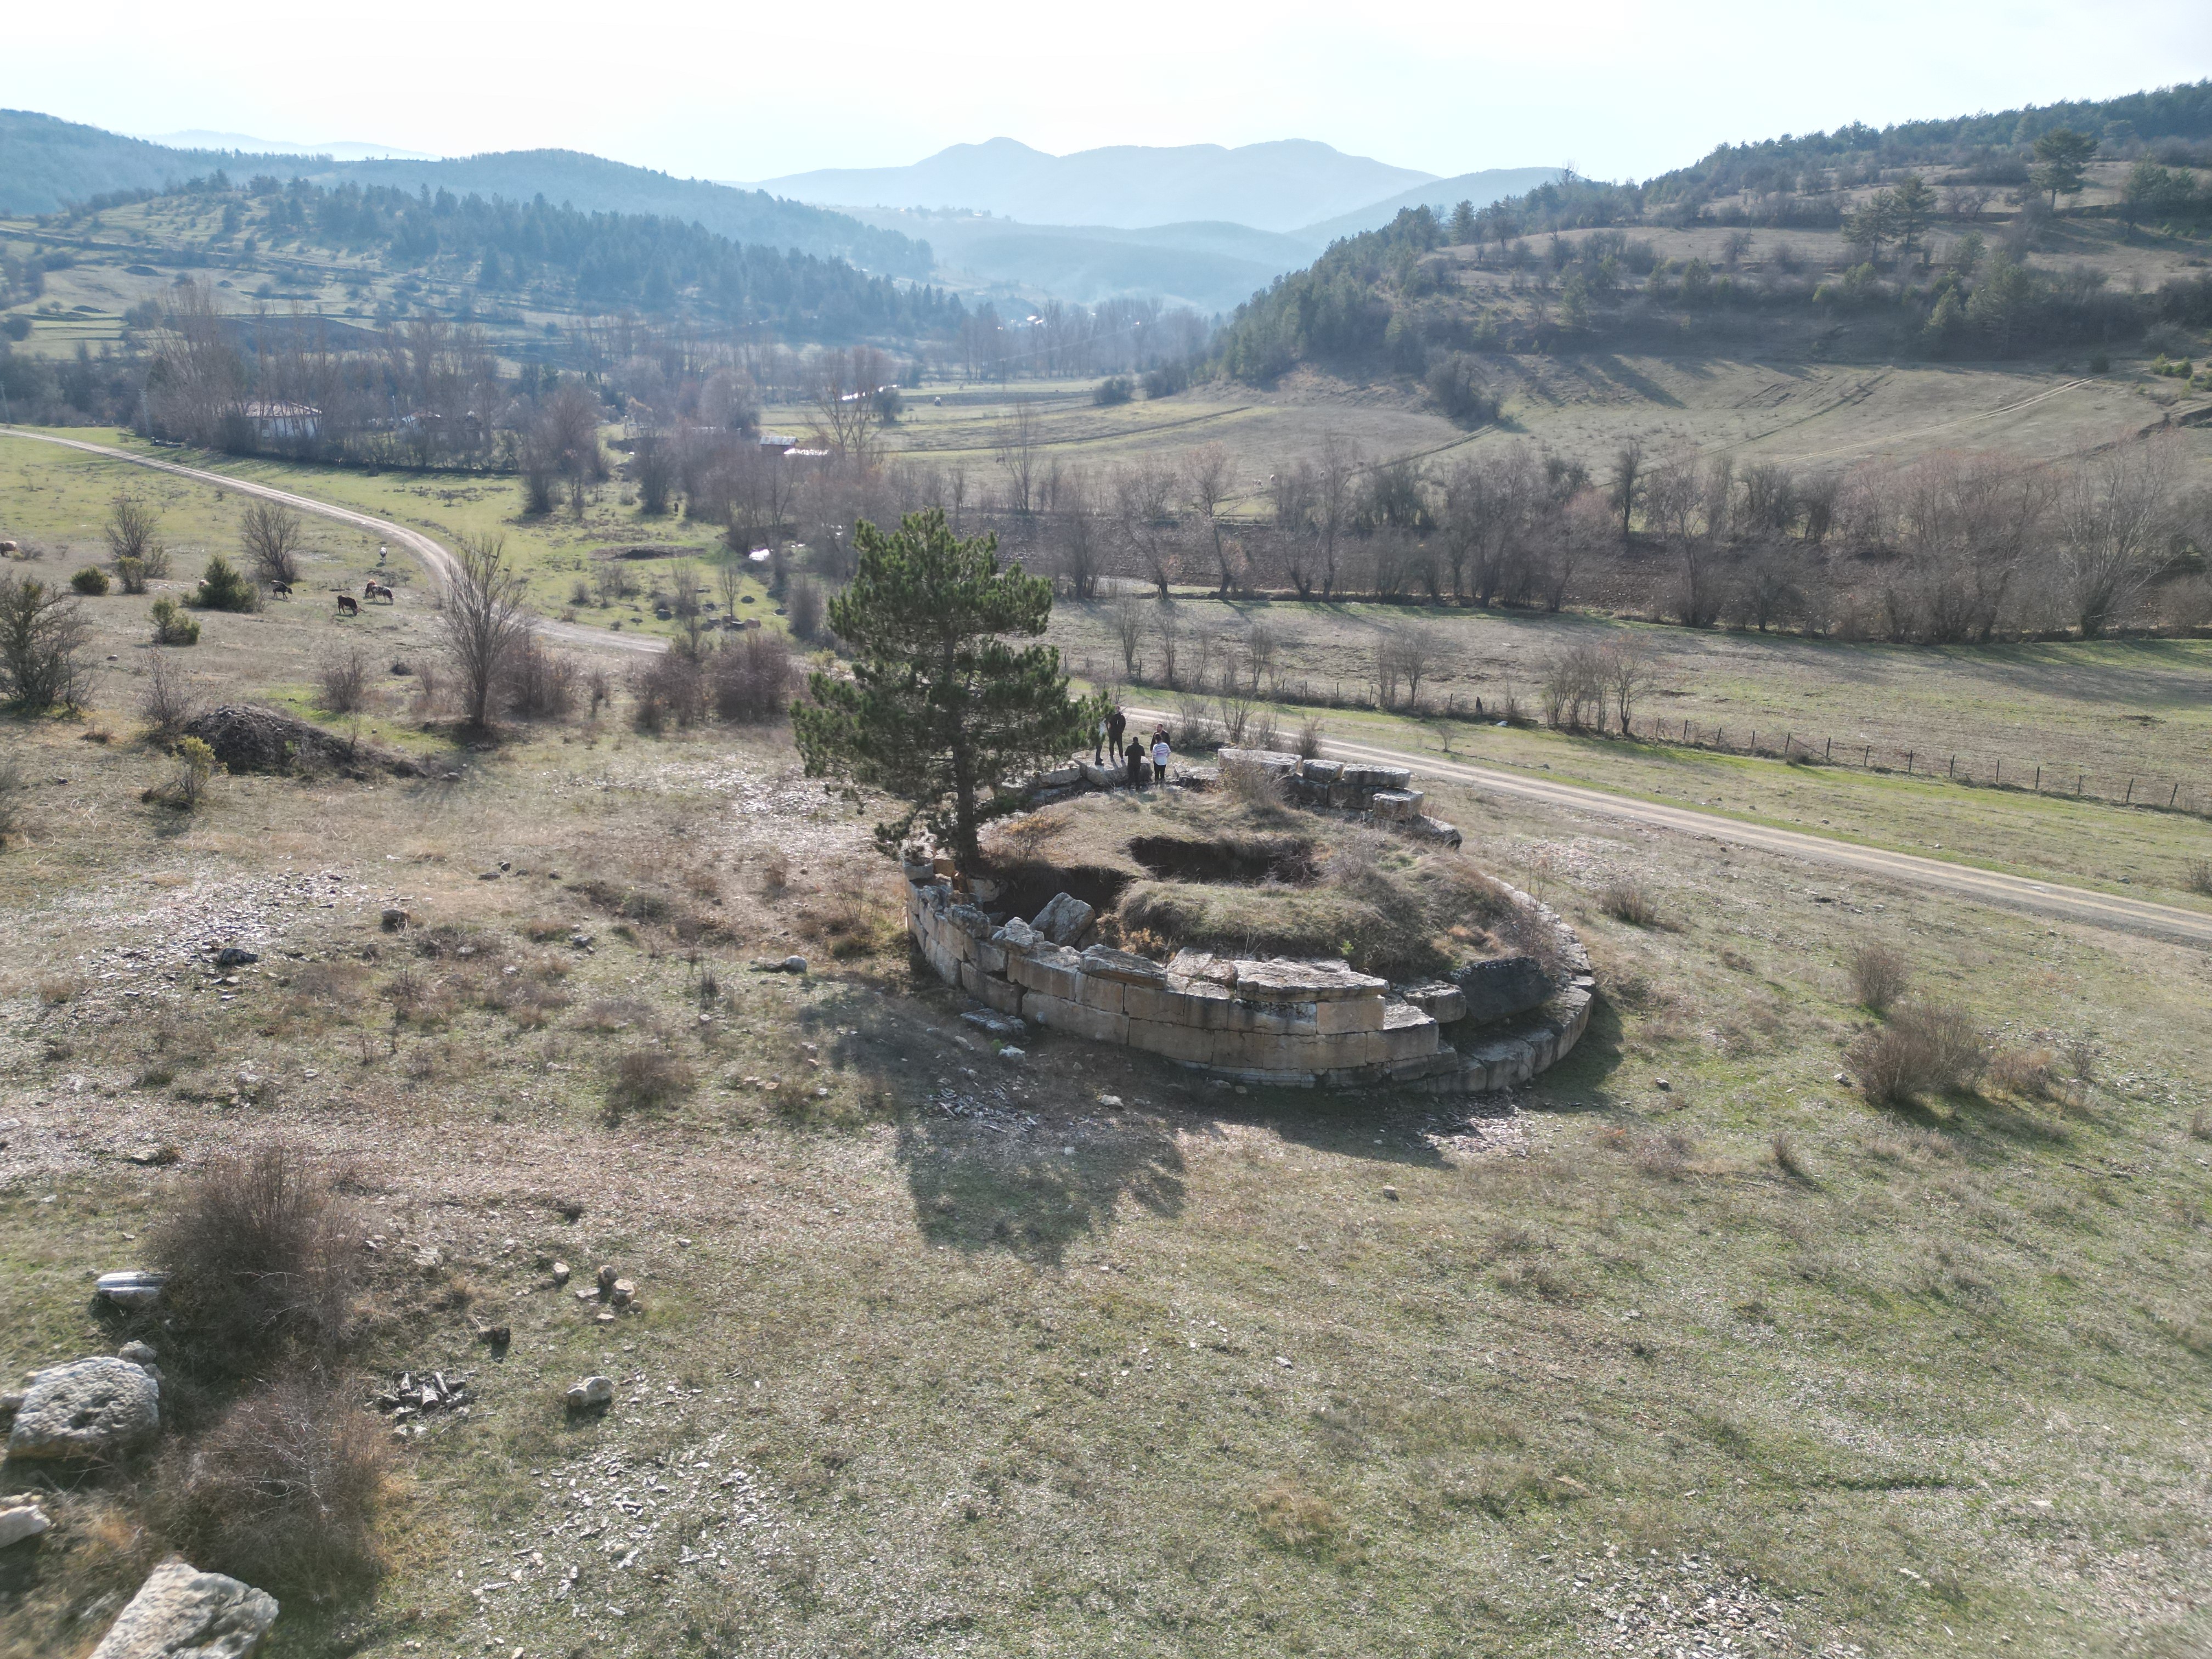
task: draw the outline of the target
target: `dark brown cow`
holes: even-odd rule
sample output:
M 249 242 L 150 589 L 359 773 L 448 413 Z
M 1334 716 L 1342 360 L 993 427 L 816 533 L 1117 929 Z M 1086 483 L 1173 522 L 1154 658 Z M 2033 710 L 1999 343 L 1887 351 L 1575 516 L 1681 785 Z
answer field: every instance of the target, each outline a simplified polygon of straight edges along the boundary
M 342 593 L 337 596 L 337 610 L 339 616 L 359 616 L 359 605 L 354 597 L 349 594 Z

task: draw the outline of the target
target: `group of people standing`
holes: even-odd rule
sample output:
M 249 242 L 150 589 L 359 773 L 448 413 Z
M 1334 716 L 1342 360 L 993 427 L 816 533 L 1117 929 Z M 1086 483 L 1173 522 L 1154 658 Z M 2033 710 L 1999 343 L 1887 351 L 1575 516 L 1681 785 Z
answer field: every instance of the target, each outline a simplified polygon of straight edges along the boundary
M 1130 734 L 1125 750 L 1122 740 L 1129 727 L 1124 712 L 1116 705 L 1099 724 L 1093 764 L 1104 765 L 1107 753 L 1115 754 L 1126 765 L 1127 783 L 1133 788 L 1150 780 L 1166 782 L 1171 754 L 1167 728 L 1164 722 L 1154 728 L 1149 747 L 1140 737 Z

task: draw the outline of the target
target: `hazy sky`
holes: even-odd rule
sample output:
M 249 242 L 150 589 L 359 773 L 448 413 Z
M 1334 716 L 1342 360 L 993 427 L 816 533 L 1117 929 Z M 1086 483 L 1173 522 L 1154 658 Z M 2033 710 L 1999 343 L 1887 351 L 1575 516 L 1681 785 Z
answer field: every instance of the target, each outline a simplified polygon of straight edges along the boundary
M 1300 137 L 1443 175 L 1491 166 L 1571 163 L 1594 177 L 1649 176 L 1727 141 L 2130 91 L 2212 74 L 2212 5 L 2202 0 L 1868 1 L 1834 8 L 1723 0 L 1700 4 L 1492 4 L 1485 0 L 1400 0 L 1394 5 L 1139 0 L 1109 8 L 945 8 L 881 0 L 811 6 L 678 1 L 614 9 L 556 0 L 528 8 L 404 0 L 336 11 L 253 0 L 183 8 L 168 0 L 107 0 L 95 26 L 60 6 L 25 6 L 7 26 L 8 103 L 128 132 L 202 128 L 309 141 L 368 140 L 447 154 L 547 146 L 579 149 L 687 176 L 755 179 L 821 166 L 904 164 L 952 143 L 1007 135 L 1056 153 L 1108 143 L 1243 143 Z

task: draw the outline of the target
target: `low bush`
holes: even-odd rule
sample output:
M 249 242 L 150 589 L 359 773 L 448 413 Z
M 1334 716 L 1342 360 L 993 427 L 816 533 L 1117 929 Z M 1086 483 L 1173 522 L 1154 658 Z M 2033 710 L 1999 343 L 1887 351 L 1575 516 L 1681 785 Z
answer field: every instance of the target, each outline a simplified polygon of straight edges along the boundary
M 647 1047 L 630 1049 L 617 1057 L 608 1093 L 607 1111 L 611 1119 L 618 1120 L 629 1112 L 660 1109 L 688 1094 L 696 1084 L 696 1075 L 686 1063 L 660 1048 Z
M 580 675 L 574 658 L 544 645 L 535 633 L 528 635 L 515 653 L 508 676 L 507 690 L 508 712 L 518 718 L 562 720 L 570 715 L 578 699 Z
M 708 665 L 715 711 L 720 719 L 736 724 L 760 725 L 777 723 L 787 716 L 793 698 L 791 650 L 787 640 L 763 630 L 748 630 L 714 652 Z
M 184 675 L 166 658 L 154 657 L 139 702 L 140 714 L 147 725 L 149 736 L 162 743 L 173 741 L 195 712 L 195 702 Z
M 1302 759 L 1315 759 L 1319 757 L 1322 741 L 1322 724 L 1318 715 L 1309 714 L 1300 723 L 1296 741 L 1296 750 Z
M 70 580 L 71 588 L 79 594 L 89 597 L 105 596 L 110 591 L 111 582 L 106 574 L 97 567 L 88 565 L 76 572 Z
M 187 1342 L 210 1369 L 242 1372 L 276 1346 L 322 1354 L 334 1351 L 349 1332 L 363 1231 L 339 1190 L 337 1172 L 299 1146 L 280 1141 L 218 1157 L 183 1188 L 172 1211 L 153 1229 L 150 1255 L 171 1277 L 166 1297 Z
M 701 723 L 706 715 L 708 679 L 702 664 L 677 649 L 661 653 L 633 672 L 634 724 L 640 732 L 658 736 L 672 725 L 683 730 Z
M 2197 859 L 2192 862 L 2185 874 L 2185 884 L 2187 890 L 2203 896 L 2212 896 L 2212 859 Z
M 1864 1033 L 1850 1048 L 1849 1060 L 1869 1100 L 1892 1106 L 1910 1104 L 1927 1095 L 1960 1091 L 1979 1079 L 1989 1058 L 1981 1034 L 1964 1012 L 1947 1005 L 1920 1003 L 1899 1010 L 1887 1025 Z
M 232 612 L 252 612 L 260 609 L 260 597 L 256 585 L 220 554 L 211 556 L 189 602 L 194 608 Z
M 27 824 L 29 783 L 15 757 L 0 757 L 0 848 L 23 831 Z
M 787 623 L 792 637 L 804 642 L 813 642 L 822 635 L 826 614 L 826 600 L 821 585 L 810 576 L 800 576 L 791 581 L 787 598 Z
M 1093 389 L 1093 402 L 1098 407 L 1109 407 L 1128 403 L 1133 400 L 1135 390 L 1134 384 L 1129 377 L 1121 375 L 1109 375 L 1102 380 Z
M 1849 960 L 1848 968 L 1854 1001 L 1879 1016 L 1885 1016 L 1909 988 L 1909 967 L 1903 955 L 1887 945 L 1876 942 L 1858 946 Z
M 148 592 L 149 577 L 144 561 L 132 556 L 117 559 L 116 567 L 119 583 L 125 594 L 139 595 Z
M 1221 783 L 1225 793 L 1243 805 L 1254 808 L 1281 806 L 1284 799 L 1284 781 L 1257 762 L 1242 757 L 1224 760 L 1219 769 Z
M 351 647 L 325 657 L 317 670 L 316 705 L 327 714 L 342 715 L 359 713 L 366 704 L 370 678 L 370 666 L 359 647 Z
M 173 599 L 164 596 L 155 600 L 150 611 L 154 643 L 162 646 L 191 646 L 198 643 L 201 623 L 184 611 Z
M 388 1481 L 389 1438 L 380 1422 L 343 1397 L 339 1390 L 319 1378 L 296 1376 L 263 1388 L 239 1401 L 195 1443 L 177 1445 L 161 1468 L 151 1515 L 166 1540 L 202 1570 L 224 1572 L 284 1598 L 299 1595 L 318 1601 L 365 1588 L 384 1568 L 374 1535 L 377 1513 Z

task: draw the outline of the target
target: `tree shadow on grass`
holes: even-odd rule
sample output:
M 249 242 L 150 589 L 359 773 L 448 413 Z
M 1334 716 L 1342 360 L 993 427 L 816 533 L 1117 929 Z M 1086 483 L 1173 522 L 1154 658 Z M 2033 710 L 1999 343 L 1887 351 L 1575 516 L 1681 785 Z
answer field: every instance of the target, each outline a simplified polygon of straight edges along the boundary
M 974 1121 L 916 1115 L 906 1115 L 899 1127 L 897 1156 L 906 1169 L 918 1227 L 927 1241 L 970 1253 L 999 1250 L 1043 1266 L 1060 1266 L 1072 1245 L 1109 1229 L 1122 1203 L 1133 1202 L 1156 1217 L 1172 1219 L 1181 1213 L 1186 1196 L 1185 1166 L 1170 1124 L 1160 1117 L 1125 1114 L 1110 1135 L 1051 1127 L 1005 1133 Z

